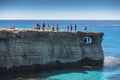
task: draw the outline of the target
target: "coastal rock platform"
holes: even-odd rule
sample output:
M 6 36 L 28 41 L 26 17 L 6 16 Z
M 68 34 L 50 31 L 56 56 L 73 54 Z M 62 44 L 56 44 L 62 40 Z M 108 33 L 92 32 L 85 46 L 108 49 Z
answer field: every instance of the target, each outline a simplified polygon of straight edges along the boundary
M 60 31 L 56 32 L 48 31 L 30 30 L 0 30 L 0 70 L 11 70 L 25 68 L 27 69 L 32 67 L 35 66 L 38 68 L 50 68 L 50 66 L 59 67 L 78 66 L 97 65 L 101 65 L 103 64 L 104 56 L 101 44 L 102 42 L 104 33 L 100 32 L 86 32 L 80 31 L 74 32 Z

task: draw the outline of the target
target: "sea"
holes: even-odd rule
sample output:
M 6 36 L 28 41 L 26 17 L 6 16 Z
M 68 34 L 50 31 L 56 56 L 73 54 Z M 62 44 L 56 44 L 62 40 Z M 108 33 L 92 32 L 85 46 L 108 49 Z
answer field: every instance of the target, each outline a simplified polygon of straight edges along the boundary
M 87 31 L 104 32 L 104 35 L 102 45 L 103 50 L 105 58 L 104 60 L 104 64 L 102 68 L 97 67 L 95 68 L 72 68 L 49 70 L 42 71 L 38 70 L 34 71 L 14 72 L 0 73 L 0 80 L 120 80 L 120 20 L 0 20 L 0 28 L 9 28 L 12 26 L 16 26 L 16 28 L 30 28 L 35 27 L 37 23 L 41 24 L 45 22 L 47 27 L 48 23 L 51 27 L 52 24 L 59 24 L 60 31 L 61 30 L 67 30 L 67 26 L 72 24 L 74 30 L 74 26 L 76 23 L 77 27 L 77 31 L 83 31 L 85 26 L 87 26 Z

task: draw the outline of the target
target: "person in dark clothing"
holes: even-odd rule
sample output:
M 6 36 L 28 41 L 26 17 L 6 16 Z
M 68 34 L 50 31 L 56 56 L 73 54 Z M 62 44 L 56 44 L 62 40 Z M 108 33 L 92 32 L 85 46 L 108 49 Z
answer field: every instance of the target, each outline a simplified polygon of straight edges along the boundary
M 47 30 L 50 30 L 50 25 L 48 23 L 48 27 Z
M 72 32 L 72 23 L 70 26 Z
M 77 25 L 75 23 L 75 31 L 77 31 Z
M 45 31 L 45 28 L 46 24 L 44 22 L 42 25 L 42 30 Z
M 87 25 L 84 29 L 84 31 L 87 31 Z
M 59 24 L 57 24 L 56 29 L 56 31 L 59 31 Z
M 52 31 L 54 31 L 54 27 L 52 27 Z
M 69 31 L 69 24 L 67 27 L 67 31 Z
M 37 29 L 41 30 L 40 29 L 40 24 L 37 24 Z

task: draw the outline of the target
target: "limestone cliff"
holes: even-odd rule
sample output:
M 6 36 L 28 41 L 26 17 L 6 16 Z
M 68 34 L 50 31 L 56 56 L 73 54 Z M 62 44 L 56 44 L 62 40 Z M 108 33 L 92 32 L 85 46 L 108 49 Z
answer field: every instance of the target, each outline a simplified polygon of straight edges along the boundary
M 60 63 L 70 63 L 80 61 L 84 59 L 85 58 L 87 58 L 91 60 L 103 60 L 104 58 L 103 51 L 101 46 L 102 40 L 104 34 L 103 33 L 87 32 L 50 32 L 44 31 L 46 32 L 41 31 L 25 30 L 21 31 L 19 30 L 13 31 L 1 30 L 0 33 L 0 68 L 6 68 L 8 69 L 14 67 L 27 66 L 36 65 L 34 64 L 45 65 L 51 63 L 59 62 Z

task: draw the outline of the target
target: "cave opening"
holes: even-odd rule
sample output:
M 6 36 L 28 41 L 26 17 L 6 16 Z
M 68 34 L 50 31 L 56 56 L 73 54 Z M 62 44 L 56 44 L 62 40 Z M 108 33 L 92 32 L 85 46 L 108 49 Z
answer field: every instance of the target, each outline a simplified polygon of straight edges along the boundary
M 84 37 L 84 44 L 92 44 L 93 42 L 92 37 Z

